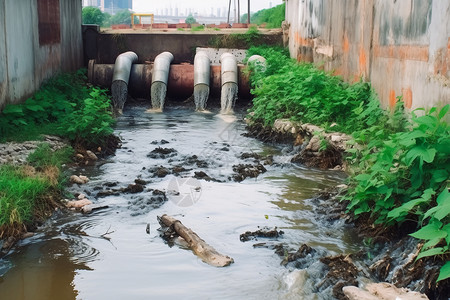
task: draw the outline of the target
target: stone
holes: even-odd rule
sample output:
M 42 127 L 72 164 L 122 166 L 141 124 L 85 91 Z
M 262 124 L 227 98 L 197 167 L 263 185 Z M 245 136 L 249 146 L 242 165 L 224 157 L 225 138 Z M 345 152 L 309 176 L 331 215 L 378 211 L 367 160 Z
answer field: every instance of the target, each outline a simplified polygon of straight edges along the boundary
M 342 141 L 342 137 L 338 135 L 331 135 L 331 138 L 330 138 L 332 142 L 337 142 L 337 143 Z
M 80 194 L 79 194 L 77 198 L 79 199 L 77 200 L 81 200 L 86 198 L 86 195 L 82 193 Z
M 403 288 L 397 288 L 392 284 L 384 282 L 380 283 L 371 283 L 366 285 L 364 289 L 353 286 L 346 286 L 342 288 L 342 290 L 349 300 L 395 300 L 399 299 L 404 300 L 425 300 L 429 299 L 426 295 Z
M 93 203 L 89 200 L 85 198 L 80 200 L 75 200 L 69 201 L 66 203 L 66 207 L 69 208 L 81 209 L 83 206 L 92 204 Z
M 86 183 L 89 182 L 89 178 L 87 176 L 81 175 L 78 177 L 84 182 L 82 183 Z
M 319 151 L 321 142 L 319 137 L 317 136 L 313 136 L 306 147 L 305 150 L 309 150 L 313 152 L 317 152 Z
M 72 175 L 70 178 L 70 182 L 78 184 L 83 184 L 85 183 L 80 177 L 76 175 Z
M 87 149 L 86 153 L 88 157 L 90 160 L 94 160 L 94 161 L 98 160 L 98 158 L 92 151 L 88 150 Z
M 78 153 L 77 152 L 76 157 L 77 159 L 82 160 L 84 159 L 84 156 L 82 154 Z

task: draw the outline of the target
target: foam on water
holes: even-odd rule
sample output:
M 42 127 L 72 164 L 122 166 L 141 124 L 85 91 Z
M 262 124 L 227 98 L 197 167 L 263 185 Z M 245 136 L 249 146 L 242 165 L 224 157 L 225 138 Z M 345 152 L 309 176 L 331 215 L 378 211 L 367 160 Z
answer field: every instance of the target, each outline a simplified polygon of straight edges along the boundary
M 197 84 L 194 88 L 194 100 L 196 108 L 196 111 L 201 111 L 205 110 L 207 101 L 208 99 L 210 90 L 208 85 L 204 84 Z
M 221 114 L 232 114 L 233 112 L 233 108 L 237 98 L 238 87 L 236 83 L 231 82 L 227 82 L 222 86 L 221 93 Z
M 151 97 L 152 109 L 156 110 L 159 109 L 162 111 L 164 107 L 164 104 L 166 95 L 167 87 L 165 83 L 158 81 L 152 83 L 151 88 Z

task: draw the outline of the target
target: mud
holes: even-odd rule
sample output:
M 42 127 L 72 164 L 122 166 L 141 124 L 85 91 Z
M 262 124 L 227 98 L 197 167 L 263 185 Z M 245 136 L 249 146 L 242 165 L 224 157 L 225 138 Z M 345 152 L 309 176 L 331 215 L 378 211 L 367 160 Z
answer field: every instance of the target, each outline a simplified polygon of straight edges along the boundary
M 151 151 L 147 156 L 147 157 L 155 159 L 164 159 L 175 156 L 177 155 L 177 151 L 175 149 L 171 148 L 166 148 L 158 147 Z
M 251 165 L 253 164 L 243 164 L 233 165 L 232 169 L 236 174 L 233 175 L 233 180 L 237 182 L 241 182 L 247 178 L 255 178 L 259 176 L 261 174 L 266 172 L 267 170 L 266 169 L 263 165 L 258 162 L 258 163 Z
M 265 227 L 252 232 L 251 231 L 247 231 L 244 233 L 240 235 L 240 242 L 244 242 L 252 240 L 257 240 L 257 238 L 277 238 L 284 234 L 285 233 L 281 230 L 278 231 L 276 227 L 272 229 Z

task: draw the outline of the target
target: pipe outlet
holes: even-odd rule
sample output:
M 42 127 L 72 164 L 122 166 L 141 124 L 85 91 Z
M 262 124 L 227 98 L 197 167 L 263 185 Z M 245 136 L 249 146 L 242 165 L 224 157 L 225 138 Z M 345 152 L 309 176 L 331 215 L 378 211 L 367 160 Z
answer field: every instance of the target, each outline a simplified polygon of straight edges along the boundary
M 204 84 L 208 86 L 210 85 L 210 60 L 208 56 L 205 51 L 200 51 L 195 55 L 194 62 L 194 87 L 199 84 Z
M 237 65 L 237 61 L 234 55 L 233 55 L 229 53 L 225 53 L 223 54 L 222 54 L 220 59 L 221 63 L 221 84 L 222 86 L 227 83 L 231 82 L 237 84 L 238 84 L 237 69 L 238 71 Z
M 248 59 L 247 64 L 247 65 L 254 64 L 257 69 L 257 71 L 265 72 L 267 68 L 267 63 L 265 58 L 259 55 L 253 55 Z
M 164 52 L 155 57 L 152 73 L 152 84 L 155 82 L 162 82 L 166 85 L 167 85 L 170 67 L 170 65 L 174 58 L 172 54 L 169 52 Z

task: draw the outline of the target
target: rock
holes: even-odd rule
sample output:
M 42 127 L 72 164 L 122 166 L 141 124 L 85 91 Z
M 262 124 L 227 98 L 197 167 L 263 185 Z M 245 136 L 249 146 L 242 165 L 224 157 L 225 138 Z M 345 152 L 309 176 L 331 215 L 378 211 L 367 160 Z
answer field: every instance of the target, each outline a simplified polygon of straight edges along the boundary
M 332 142 L 340 142 L 342 141 L 342 137 L 338 135 L 331 135 L 331 138 L 330 138 Z
M 139 185 L 145 186 L 147 183 L 148 182 L 139 178 L 137 178 L 133 181 L 137 184 L 141 184 Z
M 144 186 L 139 184 L 129 184 L 127 188 L 123 189 L 123 192 L 135 194 L 135 193 L 139 193 L 144 191 Z
M 256 178 L 259 174 L 264 173 L 267 171 L 265 167 L 262 164 L 258 163 L 253 165 L 249 164 L 243 164 L 233 165 L 233 171 L 237 173 L 233 175 L 233 179 L 238 182 L 242 181 L 248 177 L 252 178 Z
M 80 177 L 76 175 L 72 175 L 70 178 L 70 182 L 78 184 L 83 184 L 85 183 Z
M 177 154 L 176 150 L 172 148 L 166 148 L 158 147 L 151 151 L 147 156 L 147 157 L 155 159 L 164 159 L 170 157 L 176 156 Z
M 78 177 L 84 182 L 82 183 L 86 183 L 89 182 L 89 178 L 87 176 L 81 175 Z
M 256 240 L 258 237 L 273 238 L 277 238 L 282 235 L 284 234 L 284 232 L 280 230 L 279 232 L 276 227 L 274 229 L 266 228 L 266 227 L 253 232 L 248 231 L 240 235 L 240 241 L 243 242 L 248 241 L 254 239 Z
M 403 288 L 398 288 L 389 283 L 383 282 L 381 283 L 371 283 L 366 285 L 365 289 L 358 288 L 353 286 L 347 286 L 342 289 L 347 298 L 351 300 L 395 300 L 399 299 L 404 300 L 425 300 L 429 299 L 426 295 Z
M 79 194 L 77 198 L 79 199 L 77 200 L 81 200 L 86 198 L 86 195 L 82 193 L 80 194 Z
M 85 199 L 69 201 L 66 203 L 66 207 L 68 208 L 72 208 L 81 209 L 83 206 L 92 204 L 93 203 L 89 200 L 85 198 Z
M 76 157 L 76 159 L 80 160 L 84 160 L 84 156 L 80 153 L 77 153 L 75 157 Z
M 98 158 L 92 151 L 88 150 L 87 149 L 86 153 L 89 159 L 94 161 L 98 160 Z
M 313 136 L 310 140 L 308 144 L 305 149 L 305 150 L 309 150 L 313 152 L 315 152 L 319 151 L 321 142 L 321 138 L 320 140 L 319 136 Z
M 86 205 L 81 208 L 81 212 L 84 214 L 91 213 L 93 211 L 103 209 L 109 208 L 110 207 L 106 205 L 102 205 L 88 204 L 90 205 Z
M 367 291 L 365 291 L 355 286 L 344 286 L 342 290 L 346 297 L 350 300 L 378 300 L 381 299 L 371 294 Z

